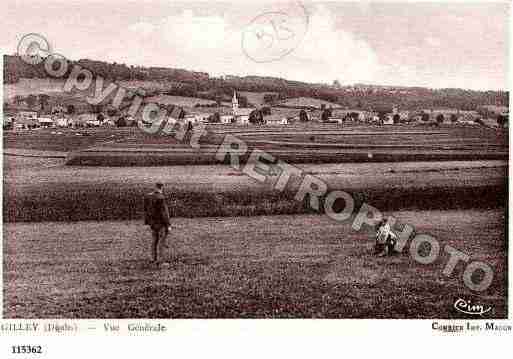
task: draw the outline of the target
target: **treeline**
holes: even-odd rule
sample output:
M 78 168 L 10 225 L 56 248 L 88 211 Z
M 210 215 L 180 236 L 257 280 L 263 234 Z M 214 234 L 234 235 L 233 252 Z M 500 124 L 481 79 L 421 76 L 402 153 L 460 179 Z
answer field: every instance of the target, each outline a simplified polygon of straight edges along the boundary
M 323 84 L 314 84 L 271 77 L 251 76 L 226 76 L 222 78 L 210 77 L 208 73 L 161 67 L 143 67 L 84 59 L 76 61 L 71 61 L 71 65 L 78 64 L 109 80 L 116 81 L 153 81 L 163 94 L 203 98 L 219 102 L 227 100 L 234 90 L 243 91 L 268 93 L 264 99 L 266 103 L 273 105 L 287 98 L 310 97 L 335 103 L 345 107 L 366 110 L 382 106 L 397 106 L 401 109 L 412 110 L 446 107 L 467 110 L 475 110 L 480 106 L 489 104 L 507 106 L 509 102 L 509 93 L 505 91 L 478 91 L 459 89 L 432 89 L 415 87 L 403 88 L 399 91 L 392 91 L 387 87 L 369 86 L 355 89 L 341 88 Z M 44 78 L 48 77 L 42 64 L 35 66 L 26 63 L 18 56 L 4 55 L 4 83 L 16 83 L 21 78 Z
M 112 63 L 87 59 L 81 59 L 77 61 L 69 60 L 68 75 L 73 65 L 78 64 L 90 70 L 95 74 L 109 80 L 117 81 L 124 80 L 172 81 L 185 82 L 207 81 L 209 77 L 208 73 L 169 68 L 155 67 L 128 66 L 124 64 Z M 45 71 L 43 62 L 37 65 L 33 65 L 25 63 L 20 56 L 4 55 L 4 83 L 15 83 L 21 78 L 45 78 L 49 77 Z

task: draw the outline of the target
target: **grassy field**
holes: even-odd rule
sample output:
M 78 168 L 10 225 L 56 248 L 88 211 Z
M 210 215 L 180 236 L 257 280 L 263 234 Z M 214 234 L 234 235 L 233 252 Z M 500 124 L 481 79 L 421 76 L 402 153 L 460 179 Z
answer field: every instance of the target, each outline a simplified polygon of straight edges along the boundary
M 157 269 L 149 263 L 150 234 L 141 222 L 96 222 L 4 224 L 4 318 L 465 318 L 453 308 L 454 301 L 460 297 L 493 307 L 487 318 L 506 318 L 506 243 L 504 237 L 504 218 L 502 210 L 467 211 L 402 211 L 393 214 L 399 219 L 414 226 L 418 233 L 430 233 L 444 245 L 449 244 L 469 255 L 474 260 L 484 261 L 492 266 L 495 276 L 492 285 L 483 293 L 470 292 L 464 285 L 461 277 L 464 267 L 460 262 L 451 278 L 441 274 L 449 258 L 445 254 L 431 265 L 422 265 L 414 261 L 407 252 L 388 259 L 372 256 L 372 234 L 368 231 L 356 232 L 347 224 L 334 222 L 323 216 L 292 216 L 174 219 L 167 257 L 172 265 L 169 269 Z
M 310 107 L 321 108 L 321 105 L 325 105 L 326 107 L 330 107 L 330 105 L 333 109 L 340 108 L 341 106 L 335 103 L 330 102 L 313 98 L 305 97 L 299 97 L 297 98 L 293 98 L 282 102 L 281 105 L 282 105 L 290 107 L 299 107 L 297 108 L 306 107 Z
M 410 126 L 381 127 L 309 125 L 277 129 L 266 127 L 209 126 L 213 133 L 204 140 L 201 153 L 171 138 L 143 135 L 137 128 L 84 130 L 90 136 L 77 136 L 73 129 L 57 135 L 50 130 L 4 134 L 4 148 L 79 152 L 68 160 L 5 155 L 3 184 L 4 256 L 4 316 L 8 318 L 392 318 L 465 318 L 453 309 L 454 301 L 460 297 L 493 307 L 489 317 L 504 318 L 507 314 L 506 302 L 507 244 L 505 238 L 507 198 L 507 134 L 482 128 L 454 128 L 420 129 Z M 348 224 L 334 222 L 293 198 L 301 178 L 293 178 L 285 192 L 275 192 L 271 188 L 278 178 L 271 175 L 263 185 L 226 165 L 165 166 L 161 164 L 201 164 L 204 158 L 212 159 L 216 146 L 227 132 L 247 139 L 251 147 L 264 148 L 286 162 L 308 162 L 297 166 L 305 173 L 323 179 L 331 190 L 338 189 L 352 193 L 357 205 L 366 202 L 416 228 L 417 233 L 428 233 L 494 268 L 494 283 L 485 293 L 471 293 L 460 280 L 464 267 L 460 264 L 450 279 L 441 274 L 448 257 L 444 256 L 429 266 L 417 264 L 406 252 L 388 259 L 372 256 L 372 232 L 354 232 Z M 157 181 L 164 182 L 173 224 L 167 270 L 149 264 L 150 233 L 142 224 L 142 198 Z
M 181 143 L 168 136 L 149 136 L 141 133 L 128 136 L 107 144 L 76 153 L 69 158 L 68 165 L 109 166 L 165 166 L 193 164 L 198 165 L 219 164 L 215 157 L 216 147 L 223 142 L 225 134 L 231 134 L 245 141 L 250 151 L 240 158 L 245 161 L 252 149 L 257 148 L 268 152 L 280 159 L 289 163 L 348 163 L 371 162 L 478 160 L 505 160 L 508 156 L 508 135 L 503 132 L 481 127 L 446 127 L 435 129 L 417 128 L 413 126 L 392 126 L 388 127 L 370 126 L 341 126 L 317 124 L 306 124 L 281 127 L 239 126 L 208 125 L 208 136 L 201 137 L 201 150 L 193 150 L 187 147 L 187 143 Z M 228 163 L 230 157 L 226 157 L 224 163 Z
M 306 203 L 295 201 L 294 196 L 301 182 L 301 177 L 292 177 L 286 191 L 278 192 L 271 189 L 279 176 L 269 176 L 267 182 L 262 184 L 227 166 L 121 167 L 84 167 L 64 166 L 59 163 L 47 164 L 41 160 L 6 156 L 4 163 L 3 209 L 4 221 L 64 221 L 137 219 L 142 217 L 142 199 L 156 181 L 165 183 L 171 214 L 177 217 L 212 216 L 241 216 L 308 213 L 309 209 Z M 394 210 L 412 208 L 424 209 L 491 208 L 505 206 L 507 166 L 505 162 L 473 162 L 357 164 L 303 165 L 304 174 L 314 175 L 324 181 L 330 189 L 340 189 L 352 193 L 358 204 L 366 201 L 383 210 Z
M 31 79 L 21 78 L 18 82 L 11 84 L 3 84 L 4 98 L 8 99 L 12 98 L 17 95 L 25 97 L 31 94 L 45 94 L 52 95 L 62 93 L 65 81 L 61 80 L 49 79 Z
M 178 106 L 192 108 L 197 104 L 206 105 L 215 104 L 216 102 L 211 100 L 207 100 L 199 98 L 178 96 L 164 95 L 159 95 L 157 96 L 147 97 L 146 101 L 150 103 L 155 103 L 163 105 L 167 105 L 170 104 Z
M 275 92 L 256 92 L 240 91 L 236 93 L 238 96 L 241 95 L 245 96 L 248 100 L 249 103 L 256 106 L 265 106 L 264 96 L 267 94 L 278 94 Z
M 22 132 L 8 131 L 3 131 L 3 142 L 4 148 L 11 148 L 26 149 L 68 152 L 87 148 L 104 143 L 111 143 L 139 132 L 138 128 L 122 128 L 118 129 L 106 128 L 98 128 L 70 129 L 67 128 L 63 129 L 42 129 Z
M 30 79 L 22 78 L 18 82 L 11 84 L 4 84 L 4 98 L 11 98 L 17 95 L 24 97 L 33 94 L 62 95 L 65 82 L 64 80 L 31 78 Z M 169 89 L 169 83 L 157 81 L 131 80 L 133 81 L 116 81 L 116 83 L 125 88 L 134 90 L 139 89 L 146 89 L 151 90 L 156 89 L 165 90 Z M 85 97 L 81 100 L 85 102 Z
M 284 161 L 292 163 L 372 162 L 409 161 L 486 160 L 507 159 L 508 137 L 506 132 L 480 127 L 443 127 L 435 129 L 419 128 L 412 126 L 393 126 L 387 127 L 354 125 L 298 124 L 285 127 L 217 125 L 207 125 L 208 134 L 200 139 L 201 150 L 192 152 L 187 141 L 178 141 L 171 136 L 153 136 L 144 133 L 137 128 L 57 129 L 44 129 L 20 132 L 6 131 L 3 136 L 5 148 L 27 149 L 53 151 L 76 152 L 69 159 L 69 165 L 124 166 L 147 166 L 197 164 L 218 164 L 213 155 L 218 145 L 222 143 L 226 134 L 231 134 L 245 141 L 250 149 L 257 148 L 267 151 Z M 130 149 L 130 154 L 118 155 L 126 149 Z

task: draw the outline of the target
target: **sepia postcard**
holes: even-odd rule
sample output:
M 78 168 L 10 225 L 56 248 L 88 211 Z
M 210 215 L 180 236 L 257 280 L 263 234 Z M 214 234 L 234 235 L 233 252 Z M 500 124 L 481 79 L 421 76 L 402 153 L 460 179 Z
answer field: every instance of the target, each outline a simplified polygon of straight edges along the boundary
M 165 341 L 200 328 L 223 332 L 224 324 L 210 319 L 235 319 L 232 329 L 255 325 L 268 334 L 298 329 L 336 333 L 390 333 L 414 328 L 429 336 L 474 335 L 511 337 L 509 242 L 509 118 L 511 3 L 505 2 L 167 1 L 8 0 L 2 3 L 1 45 L 3 70 L 2 275 L 1 357 L 59 358 L 43 340 L 19 341 L 18 336 L 158 336 Z M 282 321 L 277 319 L 338 319 L 334 321 Z

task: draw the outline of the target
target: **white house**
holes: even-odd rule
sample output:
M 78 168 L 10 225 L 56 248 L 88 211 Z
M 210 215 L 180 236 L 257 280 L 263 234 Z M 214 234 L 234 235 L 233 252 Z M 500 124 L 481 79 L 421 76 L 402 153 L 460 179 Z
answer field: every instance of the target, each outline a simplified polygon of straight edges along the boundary
M 39 123 L 36 119 L 30 118 L 20 118 L 15 120 L 13 128 L 15 129 L 13 130 L 33 129 L 38 128 L 40 127 Z
M 34 119 L 38 117 L 38 112 L 36 111 L 19 111 L 17 115 L 18 118 Z
M 199 123 L 207 123 L 209 118 L 212 115 L 209 113 L 200 113 L 198 114 L 194 114 L 194 115 L 196 118 L 196 122 Z
M 237 123 L 245 125 L 249 124 L 249 118 L 252 111 L 253 113 L 254 109 L 250 108 L 242 108 L 237 111 L 237 115 L 235 117 L 236 124 Z
M 221 123 L 226 124 L 228 124 L 234 122 L 234 118 L 235 119 L 233 115 L 221 115 L 220 118 Z
M 477 124 L 473 119 L 467 118 L 463 118 L 463 117 L 458 119 L 457 123 L 461 124 L 472 125 L 477 125 Z
M 129 115 L 125 117 L 125 121 L 127 126 L 132 126 L 136 123 L 136 119 L 130 115 Z
M 194 125 L 199 122 L 200 122 L 200 118 L 194 115 L 187 115 L 183 118 L 182 122 L 186 124 L 190 123 Z
M 278 115 L 269 115 L 264 117 L 264 121 L 266 125 L 287 125 L 288 123 L 288 119 L 285 117 Z
M 107 119 L 103 121 L 102 126 L 107 127 L 115 127 L 116 125 L 115 121 L 111 119 Z
M 59 127 L 68 127 L 69 123 L 68 119 L 66 118 L 57 118 L 55 121 L 55 125 Z
M 340 124 L 343 124 L 344 120 L 343 118 L 337 117 L 329 117 L 328 120 L 328 122 Z
M 98 119 L 93 119 L 95 120 L 87 120 L 86 122 L 86 126 L 89 127 L 100 127 L 101 123 Z
M 393 115 L 386 115 L 383 119 L 383 124 L 386 125 L 392 125 L 394 124 L 394 120 Z
M 52 127 L 54 126 L 54 122 L 51 118 L 43 117 L 39 117 L 41 118 L 37 118 L 38 124 L 39 122 L 40 127 Z
M 380 120 L 378 115 L 374 114 L 372 114 L 368 119 L 369 122 L 374 123 L 378 123 L 379 121 Z

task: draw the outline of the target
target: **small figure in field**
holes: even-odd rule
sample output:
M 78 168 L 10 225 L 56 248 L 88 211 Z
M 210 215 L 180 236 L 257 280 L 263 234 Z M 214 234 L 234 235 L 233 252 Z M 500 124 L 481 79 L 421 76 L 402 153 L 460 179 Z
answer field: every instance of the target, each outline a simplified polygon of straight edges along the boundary
M 144 211 L 145 219 L 144 217 L 145 224 L 150 226 L 152 233 L 153 242 L 152 243 L 152 258 L 153 262 L 158 263 L 158 247 L 161 242 L 167 248 L 166 238 L 170 229 L 170 220 L 168 207 L 165 202 L 165 198 L 163 192 L 163 183 L 156 183 L 154 191 L 146 195 L 144 199 Z
M 376 235 L 375 252 L 373 252 L 379 256 L 392 255 L 396 252 L 394 248 L 397 242 L 397 236 L 392 230 L 388 219 L 385 219 L 378 224 L 378 229 Z

